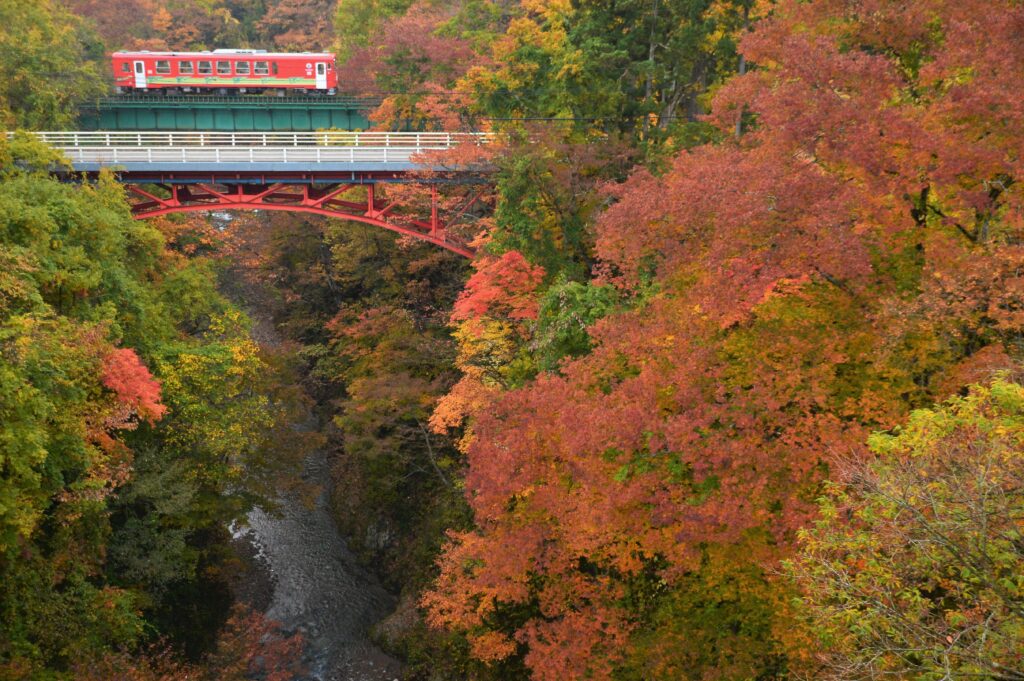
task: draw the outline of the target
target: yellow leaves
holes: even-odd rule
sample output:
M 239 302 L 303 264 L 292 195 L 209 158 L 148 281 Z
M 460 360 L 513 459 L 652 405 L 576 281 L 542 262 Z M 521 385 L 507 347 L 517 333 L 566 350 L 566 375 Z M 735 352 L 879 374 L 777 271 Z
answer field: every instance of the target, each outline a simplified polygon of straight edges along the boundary
M 239 310 L 233 308 L 221 314 L 216 316 L 211 319 L 208 333 L 209 336 L 219 336 L 241 338 L 248 339 L 248 321 L 246 316 Z
M 241 376 L 252 373 L 263 367 L 263 363 L 259 356 L 259 347 L 255 342 L 250 339 L 243 339 L 229 346 L 233 362 L 232 366 L 230 370 L 234 375 Z
M 42 516 L 42 509 L 37 507 L 30 495 L 22 494 L 8 507 L 4 504 L 0 504 L 0 517 L 4 518 L 6 523 L 11 525 L 17 537 L 28 537 L 32 535 Z M 0 542 L 0 550 L 5 551 L 12 547 Z
M 510 638 L 503 634 L 493 631 L 488 631 L 482 634 L 470 638 L 470 646 L 473 657 L 486 662 L 498 661 L 506 658 L 516 652 L 516 645 Z
M 271 427 L 274 417 L 262 388 L 271 369 L 261 357 L 259 346 L 248 337 L 244 316 L 236 310 L 212 319 L 208 335 L 211 341 L 201 346 L 190 347 L 161 362 L 159 373 L 163 383 L 165 401 L 171 405 L 175 418 L 165 426 L 168 440 L 184 448 L 192 449 L 216 460 L 229 463 L 221 474 L 237 478 L 241 474 L 232 468 L 243 457 L 262 447 L 265 430 Z M 214 340 L 218 335 L 224 338 L 219 343 Z
M 154 30 L 158 33 L 163 33 L 171 26 L 173 19 L 171 13 L 164 7 L 159 7 L 154 14 L 152 18 L 151 24 Z
M 582 51 L 578 49 L 565 55 L 562 65 L 556 75 L 557 80 L 567 80 L 572 77 L 581 75 L 585 67 L 585 57 Z
M 495 398 L 499 391 L 494 387 L 487 387 L 480 378 L 480 370 L 470 370 L 444 396 L 439 399 L 429 420 L 430 429 L 435 433 L 444 434 L 465 424 L 467 420 L 479 413 Z M 462 453 L 467 451 L 473 439 L 472 427 L 467 427 L 462 438 L 455 444 Z
M 522 6 L 526 11 L 537 15 L 552 23 L 568 19 L 573 13 L 573 9 L 571 0 L 522 0 Z
M 511 20 L 505 33 L 492 43 L 491 51 L 494 62 L 500 66 L 495 69 L 470 69 L 460 83 L 469 90 L 473 84 L 490 83 L 511 89 L 529 87 L 541 68 L 540 63 L 532 59 L 526 60 L 518 58 L 517 53 L 525 47 L 544 52 L 553 62 L 565 61 L 560 77 L 574 73 L 580 68 L 579 57 L 571 58 L 563 54 L 568 42 L 565 26 L 573 12 L 570 1 L 562 0 L 526 0 L 522 5 L 529 15 L 516 17 Z
M 566 34 L 561 30 L 547 30 L 530 19 L 521 18 L 511 21 L 505 37 L 495 43 L 495 57 L 512 57 L 514 51 L 525 45 L 540 48 L 548 52 L 558 52 L 564 47 Z M 507 67 L 524 68 L 532 65 L 521 63 L 512 65 L 506 63 Z

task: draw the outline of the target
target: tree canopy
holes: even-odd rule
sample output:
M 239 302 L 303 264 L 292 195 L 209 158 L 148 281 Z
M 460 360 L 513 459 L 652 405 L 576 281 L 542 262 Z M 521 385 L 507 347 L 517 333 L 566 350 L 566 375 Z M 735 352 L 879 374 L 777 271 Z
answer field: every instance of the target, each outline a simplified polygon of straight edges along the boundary
M 129 665 L 142 680 L 164 674 L 163 657 L 139 654 L 156 632 L 196 659 L 220 659 L 236 675 L 259 671 L 241 614 L 214 640 L 230 609 L 209 576 L 222 568 L 223 526 L 276 488 L 313 441 L 327 443 L 335 485 L 331 508 L 354 548 L 402 597 L 380 636 L 405 659 L 410 679 L 561 679 L 1017 678 L 1021 676 L 1020 369 L 1024 323 L 1022 175 L 1024 10 L 1017 0 L 501 0 L 287 0 L 131 0 L 128 5 L 66 0 L 84 21 L 48 1 L 25 5 L 0 1 L 0 18 L 26 35 L 0 35 L 0 109 L 11 127 L 70 126 L 76 103 L 97 92 L 97 34 L 107 47 L 337 49 L 344 90 L 383 98 L 371 117 L 379 128 L 494 131 L 497 143 L 479 151 L 495 169 L 492 187 L 439 184 L 440 202 L 478 251 L 472 263 L 361 226 L 287 215 L 245 217 L 215 229 L 201 218 L 132 222 L 117 184 L 63 185 L 39 171 L 58 159 L 20 137 L 0 145 L 0 569 L 0 675 L 75 674 L 75 660 Z M 248 318 L 220 290 L 256 296 L 289 345 L 276 353 L 253 341 Z M 427 184 L 409 181 L 380 191 L 411 212 L 429 210 Z M 322 431 L 306 438 L 289 426 L 313 399 Z M 219 614 L 204 628 L 179 613 L 200 603 Z M 167 674 L 203 674 L 172 656 Z M 251 631 L 288 649 L 259 621 Z M 365 188 L 349 187 L 345 199 L 366 201 Z M 293 460 L 270 456 L 283 441 Z

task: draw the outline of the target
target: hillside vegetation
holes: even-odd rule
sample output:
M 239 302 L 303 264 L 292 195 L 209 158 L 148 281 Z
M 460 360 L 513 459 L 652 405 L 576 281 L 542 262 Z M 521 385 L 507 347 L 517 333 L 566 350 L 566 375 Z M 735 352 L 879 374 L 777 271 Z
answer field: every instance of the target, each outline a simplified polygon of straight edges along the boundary
M 374 0 L 131 0 L 136 11 L 115 15 L 107 2 L 0 2 L 4 26 L 25 26 L 23 41 L 0 31 L 0 108 L 10 127 L 70 126 L 76 103 L 103 90 L 103 48 L 332 47 L 342 60 L 343 91 L 383 98 L 371 118 L 380 128 L 493 131 L 494 181 L 474 203 L 479 187 L 444 186 L 441 199 L 478 250 L 473 262 L 363 226 L 292 216 L 245 216 L 218 230 L 199 219 L 135 223 L 109 177 L 92 186 L 61 185 L 43 173 L 50 152 L 22 139 L 0 143 L 0 622 L 0 677 L 70 678 L 117 663 L 143 678 L 239 678 L 263 663 L 289 679 L 287 644 L 230 615 L 224 526 L 288 481 L 311 441 L 288 428 L 306 398 L 315 400 L 335 472 L 334 511 L 356 550 L 402 598 L 398 612 L 378 629 L 381 642 L 404 660 L 408 679 L 512 680 L 1024 679 L 1024 397 L 1019 366 L 1024 348 L 1023 156 L 1024 6 L 1014 0 Z M 250 341 L 247 318 L 217 290 L 225 271 L 235 286 L 258 292 L 279 329 L 298 349 L 269 353 Z M 390 197 L 415 210 L 427 205 L 422 185 L 389 188 Z M 59 88 L 42 75 L 67 73 Z

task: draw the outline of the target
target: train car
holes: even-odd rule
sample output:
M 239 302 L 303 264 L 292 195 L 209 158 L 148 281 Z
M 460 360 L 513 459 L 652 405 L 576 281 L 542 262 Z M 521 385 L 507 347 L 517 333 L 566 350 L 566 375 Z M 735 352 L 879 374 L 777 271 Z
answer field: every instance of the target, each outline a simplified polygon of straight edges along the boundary
M 334 53 L 272 53 L 260 50 L 218 50 L 204 52 L 115 52 L 111 56 L 116 92 L 120 94 L 131 93 L 151 93 L 243 94 L 269 92 L 280 94 L 314 94 L 335 95 L 337 90 L 337 73 Z

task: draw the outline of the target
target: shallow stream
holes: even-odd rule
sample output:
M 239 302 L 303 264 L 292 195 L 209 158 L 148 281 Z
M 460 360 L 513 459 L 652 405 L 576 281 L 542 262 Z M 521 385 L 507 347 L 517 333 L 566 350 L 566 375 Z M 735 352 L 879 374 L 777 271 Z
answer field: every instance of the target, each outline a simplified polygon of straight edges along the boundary
M 249 556 L 251 567 L 237 582 L 240 598 L 282 624 L 285 631 L 301 633 L 306 641 L 304 660 L 307 674 L 302 681 L 392 681 L 400 678 L 400 664 L 369 641 L 368 630 L 395 609 L 395 600 L 380 584 L 374 575 L 359 565 L 331 516 L 328 503 L 331 486 L 330 466 L 326 452 L 318 450 L 308 455 L 302 475 L 305 483 L 320 488 L 320 493 L 312 507 L 292 495 L 281 495 L 279 513 L 270 514 L 257 507 L 249 514 L 247 527 L 232 528 L 239 553 Z M 256 310 L 249 309 L 254 321 L 253 338 L 262 344 L 273 345 L 280 343 L 280 338 L 270 322 Z M 308 423 L 296 427 L 311 428 L 316 419 L 310 414 Z
M 329 472 L 324 452 L 316 451 L 307 460 L 303 476 L 307 482 L 324 486 L 314 508 L 307 508 L 299 499 L 283 498 L 281 513 L 272 516 L 258 507 L 249 514 L 249 526 L 236 531 L 236 537 L 252 544 L 258 565 L 268 573 L 271 592 L 266 616 L 281 623 L 286 631 L 302 633 L 306 641 L 305 665 L 311 679 L 322 681 L 390 681 L 399 677 L 399 665 L 370 642 L 367 636 L 368 629 L 394 609 L 394 599 L 380 585 L 374 576 L 358 565 L 330 515 L 327 503 Z

